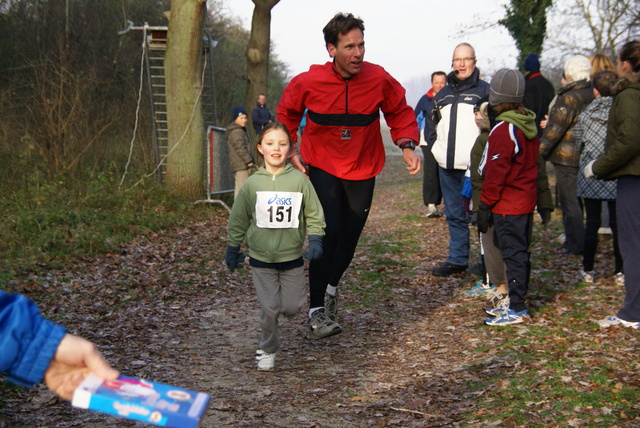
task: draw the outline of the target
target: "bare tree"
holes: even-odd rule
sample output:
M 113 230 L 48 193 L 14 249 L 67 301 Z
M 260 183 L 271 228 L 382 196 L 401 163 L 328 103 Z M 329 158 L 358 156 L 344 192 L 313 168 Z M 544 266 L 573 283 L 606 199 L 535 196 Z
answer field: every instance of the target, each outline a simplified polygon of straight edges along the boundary
M 271 9 L 281 0 L 252 0 L 255 6 L 252 18 L 251 33 L 246 52 L 247 64 L 247 77 L 248 83 L 246 88 L 245 101 L 245 106 L 248 108 L 253 105 L 259 94 L 267 94 L 269 65 L 270 37 Z
M 182 196 L 195 199 L 202 196 L 203 186 L 203 149 L 204 127 L 201 108 L 202 74 L 203 25 L 206 6 L 205 0 L 172 0 L 165 58 L 165 71 L 169 150 L 167 160 L 166 182 Z
M 597 52 L 609 55 L 612 59 L 616 57 L 616 52 L 623 43 L 639 35 L 640 19 L 640 3 L 636 0 L 574 0 L 561 2 L 556 1 L 552 10 L 549 27 L 551 36 L 547 38 L 545 49 L 552 51 L 555 56 L 560 57 L 575 53 L 589 54 Z

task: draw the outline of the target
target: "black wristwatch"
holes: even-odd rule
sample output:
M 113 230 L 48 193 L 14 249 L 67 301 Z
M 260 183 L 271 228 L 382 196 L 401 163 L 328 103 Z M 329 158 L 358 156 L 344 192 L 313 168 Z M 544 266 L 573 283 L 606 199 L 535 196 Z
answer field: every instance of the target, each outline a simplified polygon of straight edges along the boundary
M 415 150 L 416 146 L 415 142 L 411 141 L 407 141 L 409 142 L 404 143 L 398 147 L 402 148 L 400 149 L 408 149 Z

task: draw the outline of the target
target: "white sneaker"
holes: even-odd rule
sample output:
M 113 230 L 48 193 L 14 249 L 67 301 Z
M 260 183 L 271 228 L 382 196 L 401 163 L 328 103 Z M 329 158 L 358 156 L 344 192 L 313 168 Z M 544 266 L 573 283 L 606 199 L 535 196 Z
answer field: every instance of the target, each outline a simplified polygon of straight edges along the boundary
M 275 365 L 275 361 L 276 353 L 269 354 L 261 350 L 257 350 L 256 353 L 257 366 L 258 370 L 263 371 L 273 371 Z
M 621 325 L 625 327 L 629 327 L 635 329 L 640 329 L 640 322 L 634 322 L 626 321 L 621 319 L 616 316 L 610 316 L 605 319 L 597 321 L 597 322 L 601 327 L 606 328 L 612 326 Z
M 426 217 L 431 218 L 438 217 L 441 215 L 437 210 L 437 208 L 435 204 L 428 204 L 427 207 L 426 213 Z
M 614 277 L 616 285 L 623 286 L 625 285 L 625 279 L 624 274 L 623 272 L 619 272 L 614 275 Z
M 585 272 L 584 270 L 580 270 L 580 281 L 587 284 L 592 284 L 594 281 L 593 271 L 591 271 Z

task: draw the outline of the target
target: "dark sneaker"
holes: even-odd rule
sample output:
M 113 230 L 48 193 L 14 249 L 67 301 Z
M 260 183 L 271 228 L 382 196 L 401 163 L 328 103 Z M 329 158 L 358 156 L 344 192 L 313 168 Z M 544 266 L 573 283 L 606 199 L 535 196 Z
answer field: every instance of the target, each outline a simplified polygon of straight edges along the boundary
M 433 269 L 432 272 L 435 276 L 448 276 L 457 273 L 465 272 L 467 268 L 467 265 L 458 265 L 446 262 L 444 264 L 438 267 Z
M 325 293 L 324 302 L 325 312 L 329 319 L 335 323 L 337 322 L 338 318 L 337 319 L 338 313 L 338 304 L 339 300 L 338 296 L 338 292 L 337 290 L 335 296 L 330 295 L 329 293 Z
M 310 339 L 320 339 L 338 334 L 342 332 L 341 326 L 330 319 L 325 312 L 325 308 L 321 308 L 313 312 L 308 322 Z

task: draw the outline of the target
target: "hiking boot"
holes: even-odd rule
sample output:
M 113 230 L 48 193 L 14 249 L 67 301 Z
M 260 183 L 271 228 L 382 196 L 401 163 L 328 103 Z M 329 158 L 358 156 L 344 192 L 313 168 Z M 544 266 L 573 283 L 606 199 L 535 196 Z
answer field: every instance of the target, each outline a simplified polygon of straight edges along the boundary
M 438 267 L 433 269 L 432 272 L 435 276 L 443 276 L 441 277 L 452 275 L 452 274 L 464 272 L 467 268 L 467 265 L 458 265 L 447 262 Z
M 337 290 L 335 296 L 330 295 L 329 293 L 325 292 L 324 300 L 325 312 L 328 318 L 335 323 L 337 323 L 338 309 L 338 304 L 339 300 L 338 296 L 338 292 Z
M 624 273 L 622 272 L 617 272 L 614 276 L 614 278 L 616 285 L 620 286 L 624 286 L 625 284 L 625 280 Z
M 525 309 L 519 312 L 512 309 L 507 309 L 499 313 L 498 312 L 494 318 L 489 318 L 485 319 L 485 324 L 493 326 L 500 326 L 523 323 L 529 322 L 530 318 L 527 310 Z
M 342 332 L 341 326 L 330 319 L 325 312 L 325 308 L 321 308 L 314 311 L 311 316 L 308 323 L 309 329 L 309 336 L 313 339 L 319 339 L 336 335 Z
M 258 370 L 263 371 L 270 371 L 274 370 L 276 353 L 267 353 L 261 350 L 257 350 L 256 353 L 257 366 Z
M 495 286 L 490 284 L 486 284 L 481 280 L 476 283 L 476 285 L 469 290 L 465 290 L 466 294 L 471 297 L 489 297 L 491 294 L 491 292 L 496 290 Z
M 580 281 L 586 284 L 591 284 L 594 282 L 594 278 L 593 271 L 588 271 L 580 270 Z
M 640 322 L 632 322 L 623 320 L 616 316 L 610 316 L 605 319 L 597 321 L 600 327 L 606 328 L 617 325 L 621 325 L 625 327 L 629 327 L 635 329 L 640 329 Z

